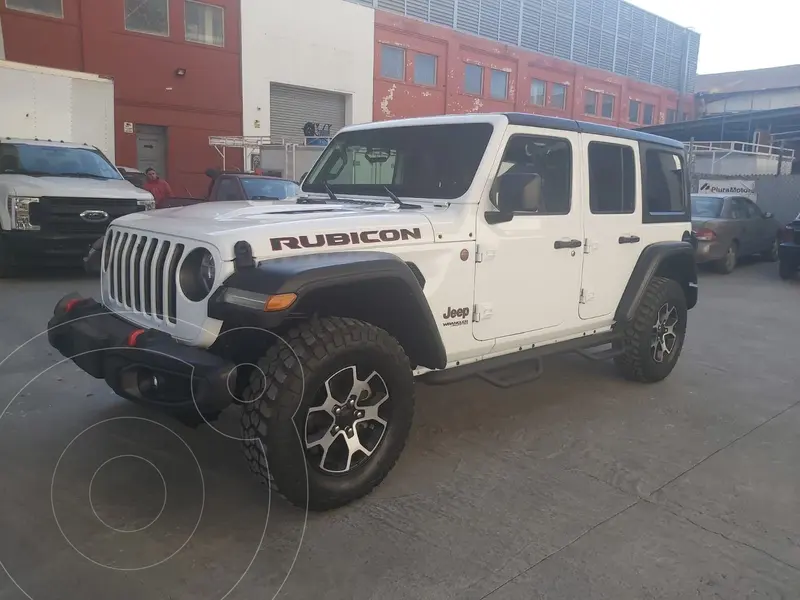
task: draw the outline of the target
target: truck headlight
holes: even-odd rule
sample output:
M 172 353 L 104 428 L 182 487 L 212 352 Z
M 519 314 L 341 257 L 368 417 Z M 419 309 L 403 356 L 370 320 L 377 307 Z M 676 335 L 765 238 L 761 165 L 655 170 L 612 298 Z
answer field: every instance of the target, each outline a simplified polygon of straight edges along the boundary
M 137 201 L 137 205 L 139 206 L 143 206 L 145 211 L 154 210 L 155 208 L 155 201 L 154 199 L 152 200 L 141 200 Z
M 179 276 L 181 288 L 185 296 L 193 302 L 199 302 L 206 298 L 212 290 L 216 277 L 215 261 L 210 252 L 204 248 L 197 248 L 188 254 L 182 265 Z
M 8 208 L 11 220 L 12 228 L 17 230 L 36 231 L 41 228 L 37 225 L 32 225 L 30 211 L 31 204 L 39 203 L 39 198 L 31 197 L 9 196 L 8 201 Z

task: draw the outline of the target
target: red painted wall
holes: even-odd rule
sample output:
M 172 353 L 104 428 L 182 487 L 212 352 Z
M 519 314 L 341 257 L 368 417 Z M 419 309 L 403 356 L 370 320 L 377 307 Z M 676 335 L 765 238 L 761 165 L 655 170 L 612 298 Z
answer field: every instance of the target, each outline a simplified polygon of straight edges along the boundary
M 385 12 L 376 11 L 374 90 L 374 120 L 455 113 L 517 111 L 570 118 L 625 127 L 636 127 L 641 124 L 628 122 L 630 100 L 635 100 L 654 105 L 653 124 L 665 123 L 668 109 L 674 109 L 692 118 L 694 114 L 694 101 L 691 95 L 683 97 L 680 108 L 678 92 L 526 50 Z M 381 76 L 381 48 L 384 43 L 405 48 L 406 67 L 403 81 Z M 567 86 L 566 106 L 563 110 L 531 103 L 531 79 L 547 82 L 547 104 L 551 99 L 551 84 L 559 83 Z M 584 92 L 590 90 L 615 95 L 613 118 L 585 115 Z M 437 56 L 437 77 L 435 86 L 414 85 L 414 56 L 417 52 Z M 483 93 L 479 96 L 464 92 L 464 73 L 467 62 L 484 67 Z M 509 73 L 508 95 L 505 100 L 493 100 L 489 94 L 491 69 L 503 70 Z
M 136 166 L 136 135 L 124 133 L 123 122 L 166 127 L 168 140 L 167 161 L 167 178 L 176 194 L 203 196 L 209 182 L 203 172 L 210 166 L 221 166 L 220 156 L 208 144 L 209 135 L 242 135 L 242 110 L 240 20 L 239 0 L 202 0 L 208 4 L 215 4 L 225 8 L 225 48 L 220 48 L 184 41 L 184 0 L 170 0 L 170 36 L 166 37 L 129 32 L 124 28 L 124 0 L 64 0 L 64 20 L 6 9 L 4 1 L 0 3 L 7 60 L 113 76 L 115 82 L 116 164 Z M 228 167 L 242 167 L 241 155 L 232 159 L 228 157 Z M 177 68 L 186 68 L 185 78 L 174 75 Z

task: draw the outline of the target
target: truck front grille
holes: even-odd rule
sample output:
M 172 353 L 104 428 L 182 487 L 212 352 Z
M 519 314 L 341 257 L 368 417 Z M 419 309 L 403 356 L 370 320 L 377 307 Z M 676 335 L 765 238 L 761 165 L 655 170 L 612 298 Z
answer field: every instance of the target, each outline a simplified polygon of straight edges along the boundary
M 185 249 L 184 244 L 162 239 L 149 234 L 140 234 L 112 229 L 105 242 L 111 248 L 104 251 L 104 270 L 107 274 L 108 296 L 122 308 L 174 326 L 177 322 L 177 268 Z
M 136 199 L 112 199 L 90 198 L 52 197 L 42 197 L 39 202 L 31 205 L 31 222 L 35 225 L 39 225 L 42 231 L 49 233 L 78 234 L 87 233 L 97 233 L 99 238 L 105 232 L 110 222 L 121 216 L 142 210 L 146 207 L 139 206 Z M 88 211 L 101 211 L 107 214 L 107 218 L 102 220 L 88 220 L 81 216 Z

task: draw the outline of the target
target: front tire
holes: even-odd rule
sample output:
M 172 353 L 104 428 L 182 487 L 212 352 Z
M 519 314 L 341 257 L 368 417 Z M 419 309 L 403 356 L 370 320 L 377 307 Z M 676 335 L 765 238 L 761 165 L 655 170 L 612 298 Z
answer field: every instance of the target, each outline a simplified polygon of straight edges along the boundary
M 724 257 L 716 262 L 715 266 L 717 271 L 722 274 L 729 274 L 733 272 L 738 262 L 738 245 L 734 240 L 728 248 Z
M 773 242 L 770 249 L 762 254 L 763 259 L 769 262 L 778 262 L 779 258 L 779 243 L 777 237 Z
M 665 379 L 675 367 L 684 343 L 688 314 L 685 295 L 683 289 L 676 281 L 660 277 L 654 277 L 649 284 L 633 319 L 625 328 L 620 346 L 623 354 L 615 358 L 615 364 L 622 375 L 629 380 L 647 383 L 653 383 Z
M 338 508 L 368 494 L 387 476 L 403 450 L 412 424 L 414 404 L 414 381 L 409 361 L 399 343 L 385 331 L 370 324 L 352 319 L 329 317 L 305 322 L 289 332 L 285 340 L 272 346 L 253 371 L 243 397 L 245 404 L 242 417 L 245 456 L 252 471 L 294 505 L 316 511 Z

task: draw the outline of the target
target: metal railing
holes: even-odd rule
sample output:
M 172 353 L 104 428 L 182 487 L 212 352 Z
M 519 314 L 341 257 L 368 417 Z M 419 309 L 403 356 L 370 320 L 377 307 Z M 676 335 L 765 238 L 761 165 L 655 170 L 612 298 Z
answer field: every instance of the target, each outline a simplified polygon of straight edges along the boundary
M 687 150 L 696 153 L 718 153 L 760 155 L 768 155 L 781 156 L 786 159 L 794 160 L 795 156 L 795 150 L 784 147 L 733 141 L 710 141 L 696 142 L 690 142 L 685 144 Z
M 287 148 L 301 146 L 316 147 L 321 148 L 327 146 L 332 137 L 322 136 L 301 136 L 289 137 L 267 136 L 209 136 L 209 146 L 213 146 L 222 159 L 224 170 L 227 166 L 227 149 L 239 149 L 245 152 L 245 164 L 247 164 L 248 155 L 265 147 L 283 147 Z

